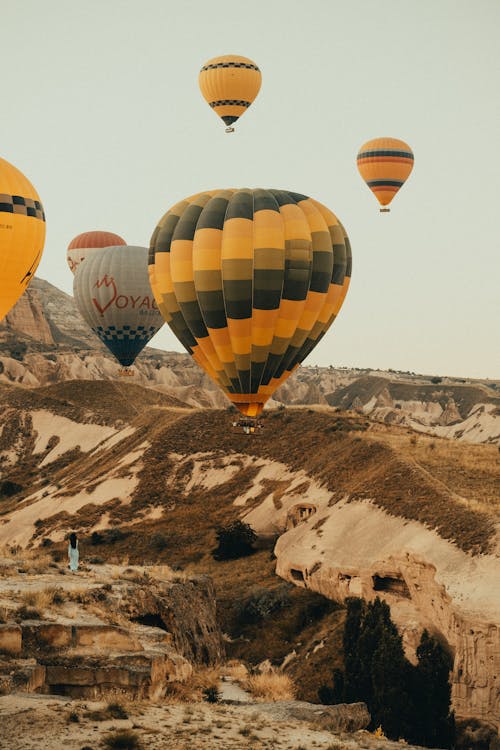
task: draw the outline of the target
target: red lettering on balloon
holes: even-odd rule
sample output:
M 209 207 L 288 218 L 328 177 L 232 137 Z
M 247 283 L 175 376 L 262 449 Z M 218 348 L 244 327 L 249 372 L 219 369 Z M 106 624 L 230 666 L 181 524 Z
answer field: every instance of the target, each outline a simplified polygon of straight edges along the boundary
M 129 300 L 128 296 L 123 295 L 119 295 L 116 299 L 116 307 L 120 309 L 123 309 L 128 306 Z
M 102 317 L 105 311 L 110 307 L 117 297 L 117 291 L 115 282 L 113 277 L 108 278 L 106 274 L 103 278 L 97 279 L 94 288 L 100 290 L 104 287 L 105 289 L 99 293 L 100 300 L 98 301 L 94 296 L 92 300 Z M 103 294 L 106 300 L 106 293 L 108 297 L 104 304 L 101 305 Z

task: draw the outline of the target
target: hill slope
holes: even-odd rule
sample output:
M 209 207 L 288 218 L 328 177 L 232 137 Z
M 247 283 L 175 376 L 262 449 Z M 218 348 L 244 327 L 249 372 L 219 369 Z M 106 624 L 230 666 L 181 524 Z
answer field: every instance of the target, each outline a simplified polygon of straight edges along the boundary
M 116 403 L 112 383 L 66 383 L 36 390 L 4 385 L 0 389 L 1 432 L 0 439 L 0 544 L 42 545 L 64 551 L 63 539 L 72 528 L 81 534 L 83 555 L 109 559 L 129 558 L 131 562 L 163 561 L 212 575 L 217 585 L 221 625 L 231 637 L 233 654 L 258 662 L 267 655 L 278 663 L 288 656 L 288 669 L 304 673 L 304 697 L 312 698 L 339 658 L 341 610 L 326 607 L 313 591 L 340 603 L 349 595 L 383 596 L 390 604 L 410 657 L 423 626 L 441 634 L 455 654 L 453 695 L 456 711 L 462 716 L 494 717 L 494 670 L 499 651 L 500 602 L 496 583 L 500 571 L 495 517 L 499 504 L 498 450 L 492 446 L 472 446 L 424 436 L 400 427 L 375 424 L 362 415 L 306 407 L 266 412 L 262 429 L 252 437 L 232 431 L 230 415 L 224 411 L 186 409 L 166 400 L 163 394 L 123 382 Z M 263 549 L 248 559 L 222 563 L 212 560 L 216 528 L 241 516 L 258 531 Z M 248 620 L 248 603 L 263 612 L 257 622 Z M 456 476 L 457 464 L 466 475 L 466 483 Z M 277 536 L 276 561 L 269 552 Z M 290 583 L 285 584 L 273 575 L 276 564 L 278 574 Z

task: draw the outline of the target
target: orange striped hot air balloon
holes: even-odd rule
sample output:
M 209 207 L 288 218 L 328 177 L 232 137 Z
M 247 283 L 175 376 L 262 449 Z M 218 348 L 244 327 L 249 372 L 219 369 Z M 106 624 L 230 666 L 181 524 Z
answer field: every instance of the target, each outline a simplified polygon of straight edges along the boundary
M 67 261 L 71 271 L 74 275 L 78 266 L 91 254 L 96 250 L 106 247 L 121 246 L 126 244 L 124 240 L 118 235 L 114 233 L 106 231 L 99 231 L 95 230 L 82 233 L 75 237 L 69 244 L 67 250 Z
M 357 156 L 357 166 L 361 176 L 375 196 L 382 207 L 379 211 L 384 212 L 391 211 L 387 207 L 409 176 L 413 168 L 414 156 L 410 146 L 404 141 L 393 138 L 378 138 L 366 142 L 360 149 Z
M 257 65 L 250 58 L 234 55 L 224 55 L 209 60 L 202 68 L 199 75 L 199 84 L 201 92 L 208 104 L 227 126 L 226 132 L 233 132 L 234 128 L 232 126 L 254 101 L 261 87 L 261 73 Z

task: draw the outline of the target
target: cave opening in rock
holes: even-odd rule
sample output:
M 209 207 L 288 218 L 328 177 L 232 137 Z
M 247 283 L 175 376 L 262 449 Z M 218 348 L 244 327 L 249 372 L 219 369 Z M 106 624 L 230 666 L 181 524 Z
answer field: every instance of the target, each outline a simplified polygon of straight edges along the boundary
M 156 627 L 168 632 L 168 629 L 165 623 L 159 614 L 155 613 L 147 613 L 131 618 L 133 621 L 146 626 L 152 627 Z
M 410 591 L 404 579 L 391 576 L 382 576 L 374 575 L 372 578 L 374 591 L 380 591 L 390 593 L 397 596 L 401 596 L 405 598 L 411 599 Z
M 302 571 L 300 570 L 294 569 L 290 569 L 290 574 L 293 580 L 299 582 L 304 582 L 304 576 Z

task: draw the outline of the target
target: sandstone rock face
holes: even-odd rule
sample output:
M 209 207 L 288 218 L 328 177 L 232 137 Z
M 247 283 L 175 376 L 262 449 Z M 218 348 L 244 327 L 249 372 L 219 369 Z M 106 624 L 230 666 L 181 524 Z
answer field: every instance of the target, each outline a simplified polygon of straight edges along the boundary
M 309 588 L 339 602 L 350 596 L 361 596 L 368 600 L 380 596 L 390 605 L 392 616 L 401 633 L 407 657 L 415 662 L 415 651 L 424 627 L 446 642 L 454 658 L 452 677 L 452 703 L 457 716 L 461 718 L 473 717 L 491 723 L 500 721 L 500 695 L 498 681 L 500 670 L 500 590 L 498 586 L 500 562 L 495 554 L 472 557 L 416 522 L 395 518 L 365 502 L 341 502 L 329 507 L 319 507 L 315 514 L 280 536 L 275 548 L 278 575 L 300 586 Z
M 130 597 L 126 605 L 130 617 L 143 624 L 155 624 L 171 634 L 173 645 L 177 651 L 190 661 L 200 664 L 211 665 L 219 663 L 223 655 L 223 645 L 216 617 L 215 592 L 211 580 L 205 576 L 196 579 L 160 588 L 159 587 L 137 588 Z
M 446 426 L 452 425 L 463 421 L 462 415 L 461 415 L 453 398 L 449 398 L 445 408 L 443 411 L 439 420 L 439 424 Z
M 40 664 L 34 659 L 16 659 L 0 660 L 0 694 L 5 694 L 15 692 L 40 692 L 43 688 L 45 684 L 46 671 L 44 666 Z
M 30 576 L 29 581 L 19 578 L 16 570 L 5 566 L 0 582 L 0 599 L 7 602 L 24 581 L 30 590 L 39 591 L 56 584 L 61 597 L 44 609 L 44 619 L 0 624 L 0 688 L 3 692 L 36 691 L 89 699 L 103 697 L 111 691 L 133 699 L 155 699 L 163 697 L 169 682 L 185 682 L 193 673 L 193 664 L 216 664 L 223 655 L 222 638 L 216 619 L 215 594 L 211 581 L 205 577 L 176 579 L 160 570 L 149 576 L 144 568 L 100 566 L 97 574 L 90 571 L 79 581 L 53 573 Z M 75 608 L 72 603 L 67 609 L 64 603 L 76 588 L 79 593 L 85 592 L 85 601 Z M 106 621 L 108 611 L 119 619 L 120 624 Z M 6 610 L 17 616 L 15 598 Z M 94 605 L 90 613 L 86 608 L 90 602 Z
M 23 654 L 28 655 L 34 654 L 40 650 L 56 650 L 72 646 L 73 636 L 73 626 L 54 622 L 47 622 L 36 620 L 32 621 L 26 621 L 21 624 L 22 638 L 22 648 Z
M 76 698 L 96 698 L 110 691 L 119 692 L 136 699 L 146 698 L 157 699 L 164 694 L 166 683 L 173 681 L 184 681 L 192 674 L 192 667 L 186 660 L 173 650 L 168 648 L 162 650 L 144 651 L 139 654 L 122 654 L 108 653 L 104 656 L 76 654 L 58 656 L 54 658 L 42 657 L 41 663 L 45 665 L 45 676 L 44 689 L 49 692 L 67 695 Z
M 1 326 L 8 331 L 17 331 L 42 343 L 52 345 L 55 343 L 36 288 L 30 286 L 7 316 Z
M 11 655 L 16 655 L 21 653 L 22 645 L 22 632 L 20 626 L 15 624 L 0 624 L 0 653 L 3 653 Z
M 123 628 L 110 625 L 103 624 L 101 625 L 82 625 L 74 627 L 73 632 L 73 640 L 75 647 L 104 651 L 115 651 L 134 652 L 143 650 L 139 640 Z

